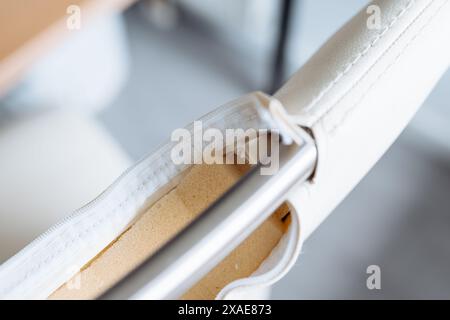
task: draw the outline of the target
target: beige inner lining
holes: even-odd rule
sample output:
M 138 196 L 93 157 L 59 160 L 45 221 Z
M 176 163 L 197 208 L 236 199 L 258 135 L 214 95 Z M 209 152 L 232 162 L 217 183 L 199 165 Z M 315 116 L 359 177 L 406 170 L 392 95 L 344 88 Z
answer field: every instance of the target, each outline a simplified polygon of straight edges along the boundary
M 152 254 L 175 234 L 184 227 L 236 182 L 249 167 L 245 165 L 198 165 L 192 167 L 186 175 L 175 188 L 160 199 L 138 218 L 136 222 L 90 262 L 82 268 L 80 272 L 50 295 L 49 299 L 93 299 L 109 288 Z M 289 219 L 285 218 L 289 211 L 285 205 L 280 208 L 231 253 L 192 288 L 182 296 L 182 299 L 214 299 L 221 289 L 234 280 L 250 276 L 259 266 L 277 244 L 289 225 Z

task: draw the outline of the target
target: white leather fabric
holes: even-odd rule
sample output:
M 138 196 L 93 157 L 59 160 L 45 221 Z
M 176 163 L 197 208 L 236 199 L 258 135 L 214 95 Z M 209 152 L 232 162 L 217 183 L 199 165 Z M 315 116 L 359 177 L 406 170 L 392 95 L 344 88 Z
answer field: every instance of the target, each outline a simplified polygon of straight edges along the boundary
M 129 169 L 97 198 L 56 225 L 0 266 L 0 298 L 19 299 L 44 299 L 73 276 L 86 264 L 120 235 L 135 219 L 144 205 L 148 205 L 152 198 L 158 198 L 170 189 L 188 165 L 175 165 L 170 156 L 171 151 L 176 142 L 168 142 Z M 254 95 L 247 95 L 229 103 L 210 113 L 202 118 L 204 128 L 211 127 L 222 130 L 224 135 L 227 128 L 241 128 L 270 129 L 271 125 L 263 120 L 259 113 L 264 109 L 254 107 L 260 102 Z M 186 128 L 192 132 L 195 128 L 191 125 Z M 290 242 L 296 245 L 297 235 Z M 98 164 L 102 165 L 109 160 L 105 159 Z
M 289 122 L 286 128 L 292 128 L 293 124 L 308 128 L 314 137 L 318 150 L 318 163 L 313 179 L 301 184 L 286 196 L 295 214 L 289 231 L 270 256 L 251 277 L 231 283 L 220 292 L 218 298 L 253 298 L 255 293 L 269 286 L 289 271 L 300 253 L 302 243 L 364 176 L 399 135 L 450 63 L 450 3 L 446 0 L 396 0 L 373 2 L 381 8 L 382 23 L 378 30 L 367 29 L 367 12 L 362 11 L 331 38 L 319 51 L 275 96 L 286 109 L 287 114 L 277 119 Z M 137 209 L 165 183 L 175 176 L 173 164 L 163 163 L 164 172 L 157 171 L 169 144 L 138 164 L 98 201 L 86 208 L 67 223 L 54 229 L 41 240 L 32 244 L 0 267 L 0 297 L 45 297 L 74 274 L 77 270 L 65 274 L 65 269 L 72 264 L 85 263 L 117 236 L 137 214 Z M 231 104 L 207 116 L 209 124 L 221 128 L 232 128 L 237 125 L 257 128 L 262 125 L 248 110 L 245 98 L 237 110 Z
M 290 261 L 284 264 L 282 259 L 270 264 L 274 271 L 252 282 L 252 278 L 244 279 L 225 288 L 221 298 L 250 298 L 254 288 L 271 284 L 288 272 L 300 253 L 302 243 L 349 193 L 379 159 L 403 130 L 441 76 L 450 64 L 450 0 L 397 0 L 392 1 L 376 1 L 371 3 L 380 7 L 382 22 L 379 30 L 369 30 L 367 26 L 368 15 L 365 8 L 332 37 L 274 96 L 284 105 L 288 116 L 282 117 L 311 131 L 318 147 L 318 162 L 313 179 L 300 185 L 287 195 L 287 200 L 295 210 L 300 230 L 297 240 L 297 248 L 290 257 Z
M 301 212 L 304 237 L 308 237 L 367 173 L 403 130 L 449 65 L 450 61 L 450 0 L 383 0 L 371 3 L 380 7 L 381 17 L 381 27 L 374 31 L 367 27 L 368 15 L 365 8 L 332 37 L 274 96 L 285 106 L 293 122 L 311 130 L 318 146 L 318 163 L 313 181 L 302 185 L 289 196 L 290 202 Z

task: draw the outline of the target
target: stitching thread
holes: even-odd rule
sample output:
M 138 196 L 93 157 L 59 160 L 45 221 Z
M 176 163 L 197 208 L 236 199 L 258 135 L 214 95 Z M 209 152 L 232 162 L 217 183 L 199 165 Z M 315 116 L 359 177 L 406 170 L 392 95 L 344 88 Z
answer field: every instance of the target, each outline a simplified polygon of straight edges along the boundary
M 131 192 L 129 196 L 124 200 L 120 202 L 108 213 L 102 217 L 98 219 L 91 225 L 80 231 L 76 234 L 67 240 L 62 247 L 46 258 L 27 271 L 24 277 L 20 279 L 2 291 L 2 295 L 3 294 L 25 281 L 33 272 L 40 270 L 40 268 L 48 263 L 71 245 L 77 240 L 83 238 L 85 234 L 89 233 L 93 229 L 99 225 L 108 218 L 112 215 L 118 215 L 118 209 L 122 208 L 126 204 L 131 200 L 138 191 L 143 189 L 155 176 L 154 172 L 151 172 L 144 180 L 135 190 Z M 158 171 L 164 167 L 162 165 L 157 168 Z M 157 187 L 161 186 L 161 184 L 158 184 Z
M 71 237 L 66 241 L 62 247 L 49 256 L 42 260 L 37 264 L 27 271 L 24 276 L 1 291 L 1 295 L 2 295 L 9 291 L 14 287 L 24 282 L 32 273 L 40 270 L 41 268 L 59 255 L 70 246 L 77 240 L 82 238 L 86 234 L 99 225 L 108 218 L 112 215 L 118 215 L 118 209 L 123 207 L 126 204 L 133 198 L 135 194 L 144 188 L 153 178 L 157 178 L 156 174 L 160 171 L 162 171 L 163 167 L 167 167 L 167 163 L 163 163 L 156 169 L 150 172 L 147 177 L 143 179 L 143 180 L 134 191 L 131 192 L 123 201 L 119 203 L 109 212 L 102 217 L 92 222 L 91 226 L 88 226 Z M 235 122 L 239 122 L 243 120 L 248 122 L 252 121 L 257 118 L 257 115 L 249 114 L 246 119 L 244 119 L 238 117 L 234 118 L 230 118 L 234 121 L 230 121 L 231 126 L 235 125 Z M 159 187 L 163 184 L 159 184 L 155 187 Z
M 324 97 L 326 93 L 334 87 L 353 67 L 360 59 L 366 55 L 369 51 L 395 24 L 412 6 L 415 0 L 410 0 L 407 4 L 382 31 L 362 50 L 361 50 L 353 60 L 344 67 L 344 70 L 337 75 L 306 107 L 305 112 L 309 111 Z
M 417 33 L 405 46 L 402 50 L 396 57 L 393 62 L 390 63 L 384 70 L 374 81 L 351 108 L 346 111 L 341 120 L 330 129 L 330 134 L 333 134 L 338 128 L 348 117 L 353 111 L 368 94 L 371 90 L 386 73 L 398 62 L 400 58 L 406 51 L 410 46 L 423 32 L 426 28 L 432 21 L 440 12 L 441 10 L 448 2 L 443 2 L 443 4 L 439 6 L 433 14 L 427 21 L 424 25 Z M 436 1 L 432 0 L 427 7 L 432 6 L 430 5 Z M 345 94 L 336 104 L 337 104 L 346 96 Z

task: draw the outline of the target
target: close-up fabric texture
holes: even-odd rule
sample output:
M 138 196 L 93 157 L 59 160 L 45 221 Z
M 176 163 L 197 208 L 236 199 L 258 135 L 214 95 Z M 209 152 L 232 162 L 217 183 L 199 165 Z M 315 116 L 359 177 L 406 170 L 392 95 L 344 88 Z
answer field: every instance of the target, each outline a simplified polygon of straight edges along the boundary
M 311 299 L 447 299 L 450 291 L 447 279 L 449 235 L 450 141 L 449 122 L 450 0 L 307 1 L 301 0 L 198 1 L 194 0 L 82 0 L 78 1 L 22 0 L 0 3 L 0 227 L 0 299 L 180 299 L 184 300 Z

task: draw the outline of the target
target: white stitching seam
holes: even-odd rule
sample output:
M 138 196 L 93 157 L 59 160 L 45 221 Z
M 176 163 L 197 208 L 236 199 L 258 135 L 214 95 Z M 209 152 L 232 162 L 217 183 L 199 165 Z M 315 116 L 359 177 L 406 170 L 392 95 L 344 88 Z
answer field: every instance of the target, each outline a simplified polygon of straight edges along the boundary
M 407 4 L 394 18 L 364 49 L 360 51 L 352 61 L 345 66 L 343 71 L 338 74 L 313 100 L 305 107 L 304 112 L 310 111 L 325 95 L 328 91 L 332 89 L 353 67 L 361 58 L 365 56 L 368 52 L 395 24 L 412 6 L 415 0 L 410 0 Z
M 96 227 L 112 215 L 117 215 L 119 211 L 118 210 L 128 203 L 132 199 L 136 193 L 144 188 L 155 176 L 156 171 L 152 171 L 134 191 L 130 193 L 130 195 L 122 201 L 117 204 L 111 211 L 99 219 L 98 219 L 91 225 L 82 230 L 65 242 L 63 246 L 45 259 L 34 266 L 26 272 L 25 276 L 9 286 L 0 293 L 4 294 L 9 291 L 14 287 L 20 284 L 28 278 L 33 272 L 37 271 L 44 265 L 48 263 L 57 256 L 69 246 L 73 244 L 77 240 L 82 238 L 86 234 Z M 164 165 L 160 165 L 157 169 L 158 170 L 162 169 Z M 157 187 L 161 186 L 160 183 Z
M 3 295 L 9 291 L 16 286 L 24 282 L 33 272 L 37 272 L 45 265 L 55 258 L 71 245 L 77 240 L 82 238 L 86 234 L 96 227 L 112 215 L 118 215 L 118 210 L 130 201 L 138 191 L 143 189 L 152 179 L 156 177 L 155 173 L 156 173 L 165 166 L 168 164 L 164 163 L 156 169 L 157 170 L 153 169 L 143 180 L 139 186 L 135 190 L 131 192 L 129 196 L 115 206 L 111 211 L 95 221 L 91 225 L 80 231 L 75 235 L 69 238 L 64 244 L 64 245 L 52 254 L 33 266 L 32 268 L 28 270 L 24 276 L 1 291 L 0 295 Z M 254 115 L 251 115 L 246 118 L 246 121 L 252 121 L 258 117 Z M 157 187 L 161 187 L 161 184 L 158 184 Z M 236 120 L 241 120 L 238 116 Z
M 342 95 L 339 99 L 339 100 L 334 103 L 324 112 L 318 117 L 315 119 L 311 125 L 311 127 L 314 127 L 321 119 L 325 117 L 331 112 L 332 112 L 336 105 L 338 105 L 351 91 L 351 90 L 355 88 L 364 76 L 366 76 L 369 71 L 373 68 L 386 53 L 387 52 L 396 44 L 398 40 L 409 28 L 432 4 L 435 0 L 431 0 L 428 4 L 418 15 L 408 26 L 391 45 L 384 52 L 381 57 L 379 57 L 365 73 L 353 84 L 351 88 Z
M 330 134 L 333 134 L 341 125 L 368 94 L 371 90 L 386 73 L 394 66 L 409 47 L 422 33 L 426 28 L 439 13 L 444 6 L 449 3 L 446 1 L 441 5 L 439 6 L 433 14 L 427 21 L 424 25 L 416 34 L 405 46 L 402 50 L 396 57 L 373 82 L 357 101 L 351 108 L 347 110 L 339 122 L 332 127 L 329 131 Z M 336 104 L 338 104 L 347 94 L 341 98 Z M 436 1 L 433 0 L 427 8 Z M 354 87 L 357 85 L 355 83 Z

